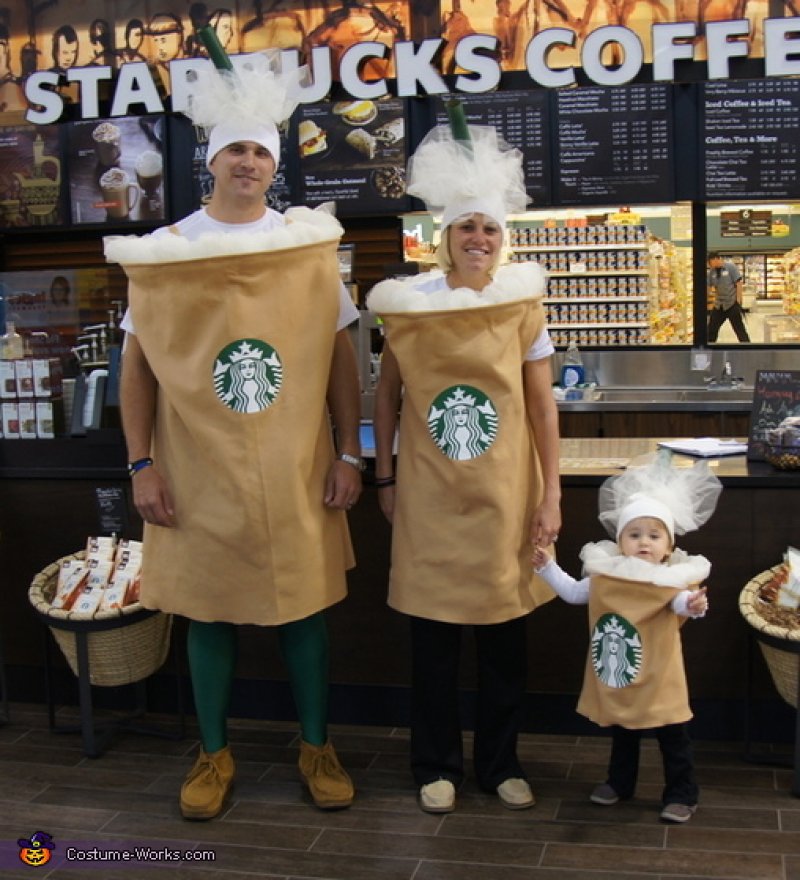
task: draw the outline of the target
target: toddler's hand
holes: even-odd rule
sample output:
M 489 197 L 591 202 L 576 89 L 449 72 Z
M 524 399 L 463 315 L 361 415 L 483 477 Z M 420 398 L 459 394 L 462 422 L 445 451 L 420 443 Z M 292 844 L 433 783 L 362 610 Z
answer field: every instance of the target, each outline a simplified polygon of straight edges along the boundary
M 708 602 L 706 592 L 706 587 L 701 588 L 692 592 L 687 602 L 687 610 L 693 615 L 702 615 L 708 610 Z
M 535 546 L 533 551 L 532 560 L 533 567 L 536 569 L 541 569 L 550 561 L 551 557 L 549 553 L 539 546 Z

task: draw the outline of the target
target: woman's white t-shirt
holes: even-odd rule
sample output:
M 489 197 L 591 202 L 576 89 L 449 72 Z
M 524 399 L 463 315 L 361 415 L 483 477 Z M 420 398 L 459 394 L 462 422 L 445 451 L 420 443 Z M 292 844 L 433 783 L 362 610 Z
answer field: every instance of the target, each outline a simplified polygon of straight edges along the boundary
M 553 355 L 555 351 L 546 326 L 535 340 L 525 356 L 525 361 L 537 361 Z M 429 295 L 449 288 L 444 274 L 435 273 L 433 277 L 428 279 L 423 277 L 419 282 L 414 284 L 414 288 Z

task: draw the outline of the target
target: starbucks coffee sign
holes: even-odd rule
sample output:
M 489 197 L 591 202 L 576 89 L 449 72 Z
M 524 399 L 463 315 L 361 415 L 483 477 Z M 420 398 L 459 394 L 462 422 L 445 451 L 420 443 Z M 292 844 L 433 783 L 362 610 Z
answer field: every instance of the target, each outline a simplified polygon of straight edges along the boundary
M 350 47 L 340 59 L 339 72 L 342 88 L 355 99 L 373 100 L 391 94 L 387 79 L 364 80 L 361 73 L 371 59 L 393 59 L 396 76 L 394 92 L 399 98 L 452 93 L 487 93 L 499 87 L 502 69 L 496 58 L 499 42 L 494 35 L 472 34 L 456 43 L 454 61 L 460 73 L 451 89 L 436 66 L 436 59 L 446 41 L 440 38 L 397 42 L 391 48 L 380 42 L 366 41 Z M 146 62 L 125 63 L 116 75 L 108 65 L 71 68 L 64 74 L 68 83 L 78 83 L 81 119 L 99 118 L 99 94 L 102 83 L 114 81 L 111 116 L 122 116 L 141 111 L 158 114 L 166 109 Z M 580 48 L 580 66 L 591 83 L 604 86 L 626 85 L 639 75 L 645 63 L 645 48 L 639 36 L 626 26 L 601 26 L 585 36 Z M 526 46 L 525 68 L 533 84 L 550 89 L 576 85 L 576 68 L 552 66 L 560 48 L 575 48 L 578 36 L 569 28 L 546 28 L 535 35 Z M 676 64 L 696 60 L 698 27 L 695 21 L 657 23 L 650 28 L 653 82 L 674 81 Z M 747 57 L 751 23 L 747 18 L 707 22 L 704 26 L 707 56 L 707 78 L 711 81 L 729 79 L 732 60 Z M 795 17 L 764 19 L 764 73 L 766 77 L 800 75 L 800 35 Z M 36 125 L 57 122 L 64 109 L 64 99 L 56 92 L 60 76 L 53 70 L 33 72 L 25 82 L 25 95 L 31 106 L 25 118 Z M 315 103 L 327 97 L 333 85 L 333 62 L 330 47 L 319 46 L 312 48 L 313 81 L 301 89 L 300 103 Z M 193 57 L 170 62 L 171 111 L 182 112 L 188 107 L 191 72 L 210 61 Z M 300 67 L 300 53 L 294 49 L 281 51 L 284 69 Z M 609 66 L 601 60 L 610 47 L 620 62 Z M 243 63 L 244 56 L 232 56 L 234 66 Z

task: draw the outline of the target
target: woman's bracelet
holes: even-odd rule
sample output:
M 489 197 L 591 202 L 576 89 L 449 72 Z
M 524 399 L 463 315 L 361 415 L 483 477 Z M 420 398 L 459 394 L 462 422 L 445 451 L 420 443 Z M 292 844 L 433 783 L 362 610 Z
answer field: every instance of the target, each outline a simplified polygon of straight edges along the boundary
M 394 476 L 390 476 L 383 478 L 376 478 L 374 483 L 377 488 L 385 488 L 389 487 L 394 486 L 396 481 Z

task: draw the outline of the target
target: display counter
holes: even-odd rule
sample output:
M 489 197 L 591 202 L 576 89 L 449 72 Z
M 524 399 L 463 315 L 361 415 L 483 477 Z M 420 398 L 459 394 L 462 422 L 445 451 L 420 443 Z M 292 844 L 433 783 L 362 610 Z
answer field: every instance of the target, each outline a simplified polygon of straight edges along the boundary
M 800 472 L 781 472 L 764 463 L 747 462 L 743 455 L 710 461 L 725 487 L 717 509 L 707 526 L 678 540 L 683 549 L 709 557 L 713 568 L 708 584 L 710 610 L 705 620 L 688 622 L 684 630 L 685 656 L 698 736 L 733 739 L 741 734 L 747 651 L 747 627 L 738 612 L 738 593 L 753 575 L 780 562 L 788 545 L 796 545 L 800 534 Z M 0 615 L 12 700 L 29 701 L 41 693 L 43 628 L 26 600 L 31 578 L 50 562 L 81 547 L 87 536 L 98 532 L 97 487 L 116 487 L 127 497 L 129 486 L 123 466 L 111 467 L 112 454 L 93 472 L 85 467 L 90 448 L 86 441 L 71 441 L 87 444 L 66 456 L 74 468 L 53 457 L 49 474 L 41 461 L 28 472 L 22 466 L 23 447 L 9 454 L 10 443 L 0 444 L 0 569 L 3 573 Z M 410 654 L 406 620 L 385 605 L 391 536 L 367 471 L 362 499 L 349 515 L 358 565 L 349 575 L 350 596 L 329 611 L 333 722 L 407 724 Z M 586 610 L 555 599 L 531 615 L 529 626 L 529 710 L 525 725 L 530 730 L 559 732 L 589 730 L 573 710 L 581 683 L 588 638 Z M 574 575 L 579 576 L 579 551 L 585 543 L 606 537 L 597 520 L 597 489 L 606 476 L 617 472 L 634 456 L 657 449 L 653 438 L 562 439 L 563 526 L 558 546 L 559 561 Z M 254 717 L 292 717 L 291 701 L 274 631 L 243 627 L 233 714 Z M 761 670 L 756 692 L 771 705 L 779 703 L 766 671 Z M 468 691 L 475 681 L 471 644 L 465 641 L 463 683 Z M 157 675 L 154 686 L 172 701 L 175 685 L 166 679 L 160 688 Z M 132 514 L 128 533 L 135 538 L 140 525 Z M 789 731 L 792 722 L 776 710 Z M 177 626 L 176 639 L 183 639 L 183 627 Z M 115 455 L 124 462 L 122 445 Z M 34 441 L 43 449 L 49 441 Z

